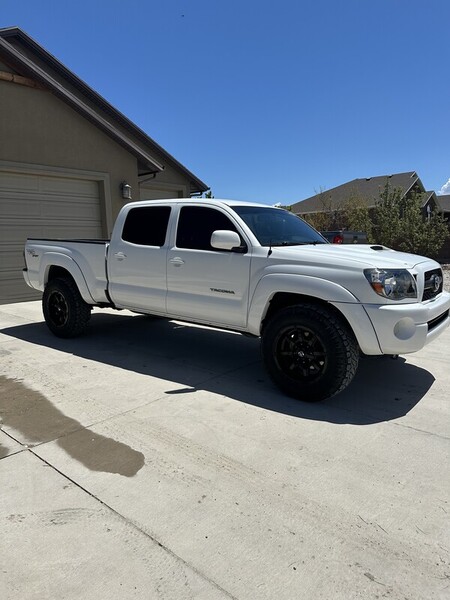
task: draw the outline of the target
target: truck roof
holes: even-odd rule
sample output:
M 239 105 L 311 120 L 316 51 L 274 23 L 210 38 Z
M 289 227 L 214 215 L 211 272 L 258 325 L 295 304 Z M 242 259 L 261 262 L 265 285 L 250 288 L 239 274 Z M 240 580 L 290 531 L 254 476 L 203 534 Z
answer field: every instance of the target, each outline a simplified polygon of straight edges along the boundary
M 248 206 L 270 208 L 278 208 L 266 204 L 254 202 L 225 199 L 217 199 L 197 198 L 193 197 L 191 198 L 184 198 L 143 200 L 130 203 L 124 206 L 139 206 L 155 204 L 170 204 L 170 205 L 182 203 L 193 204 L 201 204 L 205 206 L 217 206 L 224 205 L 232 207 L 233 206 Z

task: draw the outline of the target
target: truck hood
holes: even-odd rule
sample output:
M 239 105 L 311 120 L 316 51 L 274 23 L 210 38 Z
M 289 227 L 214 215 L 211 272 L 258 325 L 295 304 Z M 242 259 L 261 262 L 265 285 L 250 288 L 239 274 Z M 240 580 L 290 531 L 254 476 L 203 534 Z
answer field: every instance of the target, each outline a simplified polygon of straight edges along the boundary
M 348 267 L 352 266 L 362 268 L 405 268 L 412 269 L 420 263 L 432 260 L 418 255 L 395 251 L 386 247 L 377 245 L 360 245 L 318 244 L 316 245 L 288 246 L 284 247 L 273 247 L 271 257 L 276 260 L 286 260 L 287 262 L 318 263 L 322 266 L 335 266 Z

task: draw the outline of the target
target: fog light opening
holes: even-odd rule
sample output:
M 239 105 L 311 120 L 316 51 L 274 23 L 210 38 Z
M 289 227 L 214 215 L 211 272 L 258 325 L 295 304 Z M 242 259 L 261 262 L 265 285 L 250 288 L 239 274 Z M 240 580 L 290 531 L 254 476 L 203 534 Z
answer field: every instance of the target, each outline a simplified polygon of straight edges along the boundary
M 399 320 L 396 324 L 394 328 L 394 335 L 400 340 L 404 341 L 409 339 L 413 337 L 416 331 L 416 327 L 414 322 L 410 317 L 406 317 Z

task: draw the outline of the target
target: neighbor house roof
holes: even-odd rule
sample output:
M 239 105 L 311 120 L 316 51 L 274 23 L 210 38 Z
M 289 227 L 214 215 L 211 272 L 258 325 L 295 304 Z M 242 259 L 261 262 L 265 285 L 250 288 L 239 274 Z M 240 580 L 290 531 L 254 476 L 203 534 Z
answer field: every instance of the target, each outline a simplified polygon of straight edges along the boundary
M 356 179 L 331 189 L 322 192 L 293 205 L 292 210 L 294 213 L 301 214 L 320 212 L 331 209 L 337 210 L 342 207 L 343 203 L 351 197 L 355 197 L 360 198 L 367 202 L 368 206 L 374 206 L 376 202 L 387 183 L 391 189 L 400 188 L 405 194 L 417 183 L 423 192 L 424 188 L 415 171 L 403 173 Z
M 187 169 L 124 115 L 110 104 L 102 97 L 23 31 L 16 27 L 0 29 L 0 53 L 4 61 L 21 74 L 34 80 L 43 85 L 137 157 L 140 174 L 160 173 L 164 168 L 161 159 L 183 173 L 190 181 L 190 193 L 207 191 L 208 186 Z
M 450 212 L 450 195 L 437 195 L 436 197 L 437 203 L 442 213 L 443 212 Z
M 427 204 L 431 199 L 436 200 L 436 195 L 435 191 L 425 191 L 422 197 L 422 203 L 421 201 L 422 208 L 426 206 Z

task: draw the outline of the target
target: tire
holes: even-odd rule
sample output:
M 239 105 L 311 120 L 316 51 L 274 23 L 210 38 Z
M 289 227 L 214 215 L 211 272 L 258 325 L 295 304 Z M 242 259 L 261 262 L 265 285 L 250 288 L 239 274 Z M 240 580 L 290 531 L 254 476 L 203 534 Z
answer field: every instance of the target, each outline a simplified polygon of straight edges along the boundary
M 91 307 L 82 298 L 74 281 L 68 278 L 57 278 L 48 282 L 45 288 L 42 301 L 44 317 L 47 325 L 54 335 L 61 338 L 72 338 L 80 335 L 86 330 L 91 314 Z
M 273 381 L 288 395 L 307 402 L 315 402 L 333 396 L 349 385 L 357 370 L 359 355 L 359 347 L 349 327 L 330 311 L 315 305 L 306 304 L 289 307 L 281 310 L 272 317 L 263 331 L 261 347 L 265 366 Z

